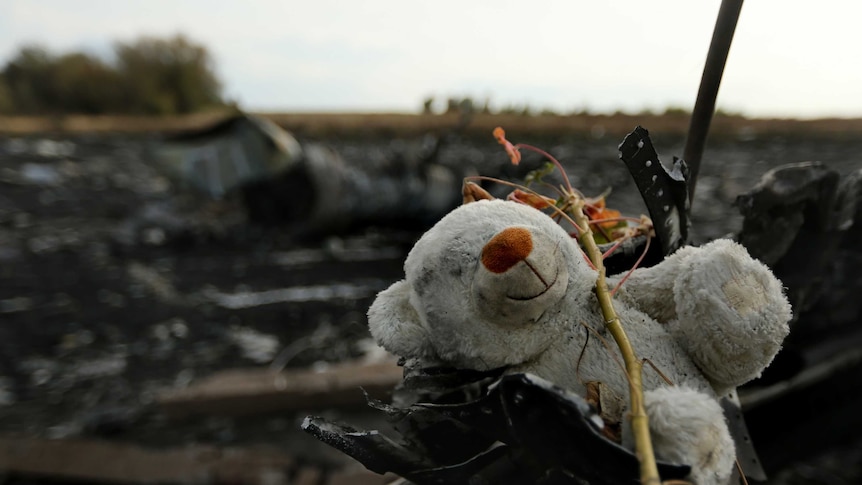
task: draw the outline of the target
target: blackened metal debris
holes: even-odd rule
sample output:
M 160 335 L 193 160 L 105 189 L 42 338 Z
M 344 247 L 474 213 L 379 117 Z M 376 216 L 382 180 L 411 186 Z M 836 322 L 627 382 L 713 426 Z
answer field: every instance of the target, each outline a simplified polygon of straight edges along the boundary
M 647 264 L 654 264 L 683 245 L 689 242 L 690 222 L 689 216 L 690 206 L 688 190 L 689 171 L 685 161 L 675 158 L 672 169 L 668 171 L 662 164 L 646 129 L 639 126 L 627 136 L 619 146 L 620 158 L 628 168 L 642 196 L 654 225 L 660 251 L 648 256 Z
M 606 438 L 602 433 L 603 423 L 597 412 L 582 398 L 540 378 L 527 374 L 511 374 L 493 380 L 477 379 L 476 373 L 470 373 L 461 389 L 463 395 L 478 394 L 477 399 L 444 403 L 419 401 L 402 408 L 373 402 L 372 406 L 385 413 L 401 435 L 401 443 L 373 431 L 361 431 L 316 417 L 308 417 L 303 425 L 304 430 L 358 460 L 377 473 L 394 472 L 419 485 L 432 484 L 491 483 L 510 484 L 580 484 L 585 480 L 592 484 L 614 484 L 635 482 L 639 475 L 638 460 L 633 453 Z M 684 478 L 690 471 L 689 466 L 660 463 L 659 468 L 663 480 Z M 421 382 L 429 388 L 442 389 L 451 386 L 454 371 L 441 372 L 443 383 L 434 383 L 432 369 Z M 398 392 L 416 395 L 425 391 L 407 385 Z M 408 367 L 407 374 L 417 371 Z

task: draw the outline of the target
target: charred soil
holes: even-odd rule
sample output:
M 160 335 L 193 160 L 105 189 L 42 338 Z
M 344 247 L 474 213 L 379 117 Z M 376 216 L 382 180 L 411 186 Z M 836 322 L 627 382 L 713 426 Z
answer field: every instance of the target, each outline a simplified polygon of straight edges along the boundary
M 158 446 L 174 446 L 195 442 L 219 444 L 268 443 L 289 449 L 307 462 L 338 463 L 339 458 L 312 443 L 314 439 L 296 432 L 301 415 L 260 416 L 246 419 L 198 418 L 179 422 L 167 420 L 152 403 L 160 391 L 185 386 L 216 371 L 239 367 L 302 367 L 338 362 L 364 355 L 371 348 L 364 315 L 376 292 L 402 277 L 402 261 L 421 230 L 369 225 L 342 233 L 300 237 L 302 227 L 250 223 L 238 197 L 212 201 L 185 190 L 161 173 L 151 157 L 156 135 L 78 134 L 57 137 L 31 135 L 0 138 L 0 389 L 0 433 L 46 437 L 97 437 Z M 750 133 L 709 143 L 693 206 L 693 232 L 697 243 L 739 231 L 742 220 L 733 202 L 771 168 L 784 163 L 816 160 L 843 174 L 862 166 L 862 138 L 761 136 Z M 598 131 L 589 137 L 518 135 L 518 139 L 545 147 L 565 164 L 574 185 L 590 196 L 611 188 L 608 205 L 635 216 L 646 210 L 617 153 L 618 139 Z M 438 161 L 444 165 L 517 180 L 541 161 L 527 157 L 520 167 L 513 167 L 490 136 L 486 138 L 455 138 L 441 150 Z M 775 483 L 796 483 L 814 468 L 841 480 L 834 462 L 851 465 L 847 483 L 859 478 L 860 447 L 858 437 L 848 449 L 820 457 L 817 443 L 794 453 L 796 464 L 776 463 L 773 471 L 784 469 Z M 417 139 L 340 138 L 330 135 L 314 139 L 334 146 L 350 164 L 371 164 L 389 158 Z M 653 139 L 664 162 L 682 153 L 683 139 L 654 130 Z

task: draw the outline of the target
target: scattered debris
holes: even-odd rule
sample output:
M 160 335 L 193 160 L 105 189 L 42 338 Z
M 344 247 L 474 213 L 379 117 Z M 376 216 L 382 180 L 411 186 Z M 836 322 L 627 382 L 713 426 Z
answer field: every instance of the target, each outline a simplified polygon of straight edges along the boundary
M 364 160 L 347 160 L 331 147 L 313 143 L 300 144 L 294 137 L 267 119 L 247 114 L 240 114 L 201 131 L 179 135 L 165 140 L 157 150 L 162 163 L 175 179 L 214 198 L 221 198 L 240 193 L 251 218 L 260 221 L 276 221 L 300 224 L 303 231 L 322 232 L 342 231 L 348 226 L 360 223 L 387 223 L 395 221 L 429 224 L 456 206 L 460 198 L 458 187 L 459 176 L 450 169 L 433 162 L 439 147 L 424 151 L 424 157 L 395 157 L 382 167 L 373 168 Z
M 60 184 L 62 179 L 59 173 L 51 166 L 43 164 L 27 163 L 22 166 L 20 174 L 24 182 L 34 184 L 48 186 L 55 186 Z
M 274 436 L 296 449 L 319 443 L 307 434 L 286 435 L 283 430 L 298 428 L 300 419 L 273 417 L 282 427 L 255 428 L 256 415 L 234 419 L 228 431 L 203 429 L 194 400 L 175 404 L 191 419 L 165 420 L 161 416 L 163 389 L 195 388 L 200 377 L 251 364 L 226 336 L 234 324 L 278 338 L 282 351 L 299 341 L 286 355 L 287 373 L 327 376 L 315 362 L 361 358 L 367 334 L 363 315 L 372 298 L 290 301 L 230 309 L 202 296 L 208 286 L 226 295 L 345 284 L 373 289 L 401 278 L 404 252 L 417 234 L 414 229 L 372 229 L 298 244 L 293 233 L 279 226 L 264 228 L 249 222 L 241 200 L 205 201 L 179 190 L 153 163 L 151 134 L 130 136 L 105 133 L 66 137 L 74 146 L 74 158 L 46 159 L 31 150 L 34 138 L 0 139 L 0 301 L 0 432 L 59 437 L 112 437 L 103 444 L 122 447 L 125 440 L 144 442 L 156 435 L 166 452 L 183 453 L 185 443 L 212 442 L 249 446 Z M 765 138 L 759 133 L 755 139 L 711 141 L 710 160 L 703 168 L 697 194 L 711 198 L 694 204 L 692 233 L 695 239 L 737 232 L 743 218 L 733 212 L 730 202 L 759 176 L 782 161 L 821 159 L 828 168 L 845 175 L 859 169 L 862 137 L 833 140 L 802 138 Z M 859 386 L 847 387 L 845 381 L 829 381 L 831 388 L 808 387 L 791 401 L 782 397 L 755 405 L 758 451 L 770 472 L 805 457 L 810 472 L 831 447 L 858 442 Z M 859 321 L 860 268 L 858 255 L 859 223 L 844 231 L 835 259 L 827 268 L 828 295 L 814 307 L 822 319 L 800 321 L 794 332 L 841 338 Z M 611 187 L 620 210 L 637 213 L 644 207 L 615 151 L 604 144 L 568 136 L 552 147 L 552 153 L 571 153 L 569 169 L 591 193 Z M 457 168 L 468 161 L 482 164 L 481 173 L 492 173 L 509 164 L 484 137 L 481 143 L 455 138 L 439 154 L 440 165 Z M 378 167 L 396 148 L 391 138 L 354 140 L 332 137 L 323 139 L 347 160 Z M 401 369 L 390 363 L 390 368 L 357 380 L 338 397 L 342 409 L 319 411 L 331 418 L 366 405 L 360 386 L 373 390 L 367 381 L 388 376 L 371 394 L 383 399 L 401 377 Z M 61 185 L 47 186 L 25 181 L 21 168 L 28 163 L 55 168 Z M 287 476 L 292 480 L 304 475 L 315 485 L 325 485 L 339 477 L 356 477 L 331 465 Z M 317 391 L 280 402 L 289 409 L 309 409 L 334 400 Z M 238 409 L 262 406 L 254 392 L 233 400 Z M 794 369 L 833 350 L 825 346 L 815 355 L 800 357 Z M 843 358 L 844 377 L 859 375 L 858 366 Z M 840 384 L 846 390 L 841 399 L 823 400 Z M 224 404 L 215 392 L 202 398 L 202 413 L 210 408 L 205 398 Z M 132 220 L 129 242 L 116 235 Z M 675 140 L 653 138 L 661 152 Z M 843 406 L 847 413 L 833 415 L 826 406 Z M 763 376 L 764 385 L 791 373 Z M 387 484 L 392 478 L 356 472 Z M 261 396 L 274 392 L 260 379 Z M 181 305 L 166 303 L 165 296 L 190 303 Z M 816 424 L 821 439 L 807 440 Z M 817 401 L 804 401 L 809 392 L 820 393 Z M 842 175 L 839 187 L 853 182 L 850 176 Z M 306 338 L 327 325 L 316 340 Z M 777 411 L 789 413 L 776 425 Z M 703 190 L 709 177 L 715 190 Z M 794 433 L 780 431 L 790 422 Z M 824 409 L 814 417 L 810 409 Z M 522 176 L 510 170 L 506 177 Z
M 292 370 L 277 372 L 265 369 L 230 370 L 215 374 L 183 389 L 165 391 L 157 399 L 159 407 L 167 414 L 176 418 L 192 415 L 221 415 L 236 416 L 306 409 L 321 409 L 329 407 L 361 406 L 365 401 L 365 393 L 379 398 L 387 396 L 402 377 L 402 369 L 390 359 L 383 362 L 366 364 L 355 362 L 333 364 L 319 370 Z
M 46 158 L 64 158 L 73 156 L 76 150 L 76 144 L 70 140 L 56 140 L 45 138 L 37 138 L 33 139 L 21 138 L 8 138 L 2 148 L 6 152 L 11 155 L 23 155 L 36 156 Z
M 253 485 L 290 484 L 289 474 L 296 464 L 293 458 L 280 451 L 271 449 L 218 448 L 209 446 L 194 445 L 179 449 L 153 449 L 115 442 L 76 439 L 52 440 L 10 436 L 2 436 L 0 440 L 0 473 L 78 481 L 138 484 L 165 483 L 192 484 L 215 483 L 239 483 Z
M 32 298 L 23 296 L 16 297 L 0 300 L 0 313 L 9 313 L 26 312 L 32 308 Z
M 377 401 L 369 404 L 387 415 L 402 436 L 404 445 L 392 440 L 375 430 L 362 431 L 317 417 L 307 417 L 302 427 L 305 431 L 360 461 L 369 469 L 378 473 L 392 472 L 418 484 L 448 483 L 553 484 L 616 484 L 636 481 L 639 475 L 637 458 L 633 453 L 605 438 L 602 432 L 603 420 L 585 400 L 534 376 L 517 374 L 494 378 L 494 372 L 482 373 L 449 369 L 408 369 L 402 390 L 427 397 L 438 392 L 448 392 L 446 399 L 420 400 L 408 406 L 390 406 Z M 688 474 L 690 467 L 658 463 L 663 480 L 682 479 Z
M 185 133 L 167 139 L 158 147 L 158 157 L 169 173 L 184 184 L 199 190 L 215 198 L 220 198 L 246 184 L 279 175 L 298 163 L 302 150 L 298 142 L 289 134 L 267 119 L 251 115 L 236 115 L 200 131 Z
M 687 165 L 683 160 L 674 158 L 672 169 L 668 171 L 661 162 L 646 129 L 639 126 L 627 136 L 619 146 L 620 158 L 626 165 L 645 203 L 654 227 L 659 244 L 651 258 L 659 260 L 684 245 L 689 243 L 691 224 L 689 216 L 690 210 L 689 194 L 688 190 L 689 172 Z M 645 261 L 647 267 L 656 261 Z
M 752 254 L 771 266 L 784 284 L 790 288 L 788 295 L 797 315 L 810 308 L 820 297 L 824 288 L 817 280 L 835 258 L 844 233 L 854 226 L 854 216 L 862 204 L 859 200 L 860 171 L 847 179 L 856 181 L 839 186 L 841 178 L 836 171 L 827 169 L 823 163 L 804 162 L 782 166 L 769 171 L 751 191 L 738 197 L 737 204 L 745 219 L 738 239 Z
M 856 297 L 862 290 L 862 282 L 858 277 L 862 267 L 862 251 L 858 243 L 862 230 L 862 169 L 858 169 L 843 176 L 819 162 L 803 162 L 780 166 L 767 172 L 751 191 L 738 197 L 737 204 L 744 217 L 743 226 L 737 238 L 754 255 L 770 265 L 786 287 L 787 294 L 794 310 L 794 319 L 789 336 L 780 352 L 759 383 L 764 386 L 795 378 L 797 373 L 816 368 L 839 357 L 841 353 L 852 352 L 845 343 L 856 340 L 859 320 L 862 316 L 862 302 Z
M 355 300 L 370 297 L 386 287 L 386 283 L 378 280 L 373 280 L 362 284 L 352 284 L 348 283 L 273 289 L 256 292 L 250 292 L 224 293 L 210 289 L 204 290 L 203 294 L 222 307 L 230 309 L 239 309 L 279 303 L 292 303 L 316 301 L 327 301 L 337 299 Z
M 6 406 L 15 403 L 16 399 L 14 394 L 12 390 L 14 384 L 10 378 L 0 376 L 0 407 Z
M 170 280 L 162 275 L 153 268 L 137 262 L 132 262 L 127 265 L 127 270 L 130 280 L 140 285 L 155 296 L 159 301 L 172 304 L 179 304 L 183 302 L 183 298 L 179 294 Z
M 228 336 L 231 341 L 240 348 L 242 356 L 256 363 L 267 363 L 271 361 L 278 351 L 280 345 L 277 337 L 259 332 L 253 329 L 245 327 L 234 326 L 229 329 Z

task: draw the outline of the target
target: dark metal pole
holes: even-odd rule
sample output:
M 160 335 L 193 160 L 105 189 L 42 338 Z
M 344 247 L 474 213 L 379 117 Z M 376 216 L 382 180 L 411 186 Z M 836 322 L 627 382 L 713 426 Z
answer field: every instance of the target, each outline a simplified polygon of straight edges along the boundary
M 689 186 L 689 199 L 693 200 L 695 187 L 707 136 L 715 109 L 717 95 L 732 40 L 742 6 L 743 0 L 722 0 L 715 26 L 690 123 L 683 156 L 690 169 Z

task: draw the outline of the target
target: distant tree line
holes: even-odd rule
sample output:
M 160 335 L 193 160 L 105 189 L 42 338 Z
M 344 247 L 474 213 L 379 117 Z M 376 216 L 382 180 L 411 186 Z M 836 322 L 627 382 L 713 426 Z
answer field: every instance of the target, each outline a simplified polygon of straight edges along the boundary
M 514 104 L 504 105 L 498 108 L 492 108 L 490 100 L 486 99 L 482 102 L 478 102 L 469 96 L 452 96 L 438 99 L 433 96 L 423 98 L 421 111 L 423 115 L 462 113 L 500 114 L 524 116 L 585 116 L 602 114 L 592 111 L 586 107 L 573 109 L 568 111 L 561 111 L 550 108 L 537 109 L 526 104 Z M 659 111 L 646 108 L 636 112 L 627 112 L 620 110 L 607 114 L 617 116 L 622 115 L 645 116 L 690 116 L 691 112 L 688 108 L 671 105 Z M 714 114 L 718 117 L 740 117 L 744 115 L 737 111 L 732 111 L 719 107 Z
M 56 55 L 37 45 L 24 46 L 0 71 L 0 113 L 30 115 L 83 114 L 141 114 L 152 115 L 189 113 L 224 104 L 221 84 L 214 71 L 213 61 L 207 49 L 181 35 L 170 38 L 143 37 L 129 43 L 119 42 L 114 45 L 112 60 L 108 60 L 83 52 L 73 52 Z

